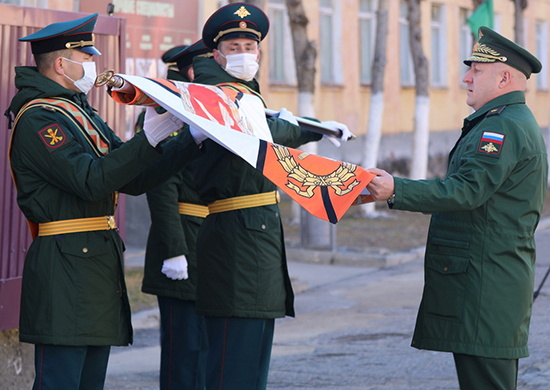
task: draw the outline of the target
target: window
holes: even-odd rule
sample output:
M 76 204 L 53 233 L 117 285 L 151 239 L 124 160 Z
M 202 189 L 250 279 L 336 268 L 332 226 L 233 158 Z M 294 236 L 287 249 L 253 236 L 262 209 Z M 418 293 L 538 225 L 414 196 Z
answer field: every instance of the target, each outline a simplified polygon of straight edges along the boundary
M 0 4 L 7 4 L 24 6 L 42 8 L 48 8 L 48 0 L 0 0 Z
M 432 4 L 431 15 L 431 82 L 432 86 L 446 86 L 446 72 L 447 46 L 445 30 L 445 9 L 443 5 Z
M 546 21 L 537 21 L 535 26 L 536 46 L 535 55 L 540 61 L 543 67 L 543 69 L 540 74 L 536 74 L 536 86 L 538 90 L 547 90 L 548 86 L 547 74 L 546 67 L 548 63 L 548 26 Z
M 333 0 L 320 0 L 319 10 L 320 14 L 320 60 L 321 82 L 328 84 L 337 84 L 342 82 L 340 51 L 336 48 L 340 48 L 340 35 L 339 22 L 336 16 L 338 13 L 334 3 L 339 6 L 340 2 L 333 2 Z
M 289 21 L 287 12 L 284 0 L 269 0 L 269 7 L 270 30 L 269 35 L 269 76 L 270 82 L 291 85 L 296 85 L 296 75 L 294 54 Z
M 372 67 L 376 34 L 376 9 L 375 0 L 360 0 L 359 9 L 359 30 L 360 52 L 360 80 L 361 84 L 370 84 L 372 79 Z
M 471 15 L 471 11 L 465 8 L 461 8 L 459 18 L 460 16 L 459 36 L 459 40 L 460 82 L 465 75 L 469 69 L 469 67 L 463 63 L 464 60 L 470 57 L 473 49 L 473 36 L 470 28 L 467 21 Z
M 400 5 L 399 30 L 400 60 L 400 78 L 401 86 L 409 87 L 415 85 L 414 70 L 409 39 L 409 25 L 407 17 L 408 13 L 407 4 L 401 0 Z

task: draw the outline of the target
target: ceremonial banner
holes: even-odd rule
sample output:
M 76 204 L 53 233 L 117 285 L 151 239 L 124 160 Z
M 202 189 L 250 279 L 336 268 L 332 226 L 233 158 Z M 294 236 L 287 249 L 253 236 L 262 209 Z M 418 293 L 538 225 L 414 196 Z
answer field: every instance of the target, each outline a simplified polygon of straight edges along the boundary
M 125 79 L 125 86 L 119 91 L 113 91 L 112 96 L 118 103 L 154 106 L 159 105 L 177 117 L 249 163 L 313 215 L 333 223 L 337 222 L 352 204 L 365 203 L 373 199 L 361 194 L 374 175 L 355 165 L 310 154 L 273 143 L 264 113 L 262 100 L 253 94 L 243 92 L 231 87 L 221 86 L 211 86 L 160 79 L 154 79 L 128 75 L 116 75 Z

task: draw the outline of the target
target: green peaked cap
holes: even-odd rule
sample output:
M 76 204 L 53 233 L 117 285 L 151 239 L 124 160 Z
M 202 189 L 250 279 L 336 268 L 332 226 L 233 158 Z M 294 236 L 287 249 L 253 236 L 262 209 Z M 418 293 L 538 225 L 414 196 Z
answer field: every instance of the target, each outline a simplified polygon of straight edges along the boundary
M 479 27 L 479 41 L 474 46 L 473 51 L 469 58 L 464 60 L 464 64 L 470 66 L 472 62 L 488 63 L 501 62 L 520 70 L 528 79 L 532 73 L 538 73 L 542 70 L 542 65 L 538 59 L 525 49 L 486 26 Z

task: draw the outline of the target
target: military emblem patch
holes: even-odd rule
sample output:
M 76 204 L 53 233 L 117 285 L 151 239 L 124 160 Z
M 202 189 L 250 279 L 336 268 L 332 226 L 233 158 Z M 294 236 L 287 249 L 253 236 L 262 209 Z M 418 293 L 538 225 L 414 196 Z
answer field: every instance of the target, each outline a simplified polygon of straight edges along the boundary
M 505 136 L 502 134 L 491 132 L 484 132 L 482 135 L 479 146 L 477 152 L 481 154 L 491 155 L 496 157 L 500 154 L 504 140 Z
M 61 146 L 67 143 L 67 139 L 64 133 L 61 129 L 57 123 L 49 126 L 38 132 L 38 134 L 50 152 L 52 152 Z

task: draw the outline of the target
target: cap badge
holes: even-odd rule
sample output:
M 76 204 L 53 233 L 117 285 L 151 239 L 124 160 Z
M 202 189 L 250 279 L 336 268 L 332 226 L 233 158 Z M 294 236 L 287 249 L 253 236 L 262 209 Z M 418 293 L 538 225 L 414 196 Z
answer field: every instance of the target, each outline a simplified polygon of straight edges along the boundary
M 248 28 L 247 27 L 247 23 L 245 21 L 241 21 L 239 24 L 239 28 L 244 29 Z
M 251 15 L 249 11 L 243 6 L 241 6 L 234 14 L 238 15 L 241 19 L 247 16 Z

